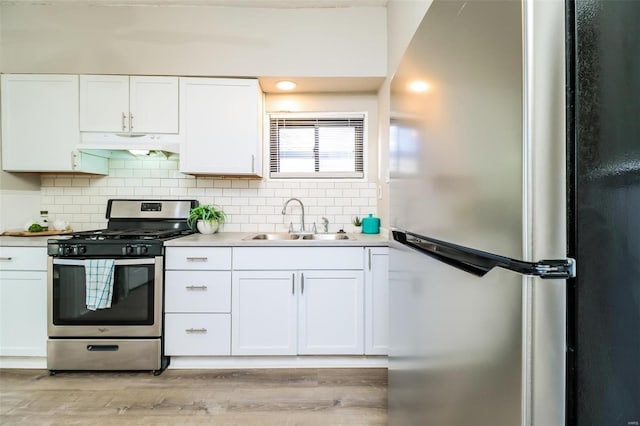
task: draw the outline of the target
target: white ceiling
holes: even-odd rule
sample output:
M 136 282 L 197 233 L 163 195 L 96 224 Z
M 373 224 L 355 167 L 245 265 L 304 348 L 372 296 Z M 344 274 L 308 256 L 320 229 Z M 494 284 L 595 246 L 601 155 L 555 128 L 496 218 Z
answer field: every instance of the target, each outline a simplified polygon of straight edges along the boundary
M 388 0 L 0 0 L 0 4 L 33 4 L 44 5 L 67 4 L 103 5 L 120 6 L 145 5 L 154 6 L 214 6 L 237 7 L 274 8 L 331 8 L 354 7 L 386 7 Z

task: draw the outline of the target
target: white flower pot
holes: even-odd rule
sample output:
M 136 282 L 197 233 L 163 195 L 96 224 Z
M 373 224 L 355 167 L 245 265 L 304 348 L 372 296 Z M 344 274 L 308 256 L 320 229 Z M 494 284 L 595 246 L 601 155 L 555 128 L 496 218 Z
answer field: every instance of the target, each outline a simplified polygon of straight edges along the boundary
M 219 223 L 216 221 L 208 221 L 198 220 L 196 225 L 199 232 L 203 234 L 212 234 L 218 231 Z

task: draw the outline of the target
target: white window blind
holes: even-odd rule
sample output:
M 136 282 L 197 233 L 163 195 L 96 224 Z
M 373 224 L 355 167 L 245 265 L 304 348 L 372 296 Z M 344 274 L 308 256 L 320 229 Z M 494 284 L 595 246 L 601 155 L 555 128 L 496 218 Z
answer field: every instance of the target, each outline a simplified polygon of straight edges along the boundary
M 271 115 L 270 120 L 270 176 L 277 178 L 295 177 L 300 178 L 308 177 L 313 178 L 364 178 L 364 170 L 363 157 L 365 117 L 361 114 L 357 116 L 307 117 L 294 116 L 290 117 Z

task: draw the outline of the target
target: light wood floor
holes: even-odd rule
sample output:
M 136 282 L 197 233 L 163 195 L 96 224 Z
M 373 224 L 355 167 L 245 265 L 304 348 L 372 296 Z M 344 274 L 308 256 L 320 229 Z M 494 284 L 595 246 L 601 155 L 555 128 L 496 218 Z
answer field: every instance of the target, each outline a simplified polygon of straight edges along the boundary
M 0 369 L 0 425 L 121 425 L 178 425 L 201 424 L 226 425 L 382 425 L 387 423 L 387 369 L 279 369 L 245 370 L 168 370 L 158 377 L 146 372 L 64 372 L 51 377 L 46 370 L 32 370 Z

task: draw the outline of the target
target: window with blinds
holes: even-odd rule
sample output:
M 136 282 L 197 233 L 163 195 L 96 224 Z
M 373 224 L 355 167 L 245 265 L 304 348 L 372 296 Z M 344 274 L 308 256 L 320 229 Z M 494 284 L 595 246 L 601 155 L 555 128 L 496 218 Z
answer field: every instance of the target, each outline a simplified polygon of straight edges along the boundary
M 270 115 L 270 176 L 275 178 L 364 178 L 364 169 L 363 158 L 365 117 L 362 113 L 356 116 L 335 114 L 335 116 L 309 117 L 302 117 L 298 115 Z

